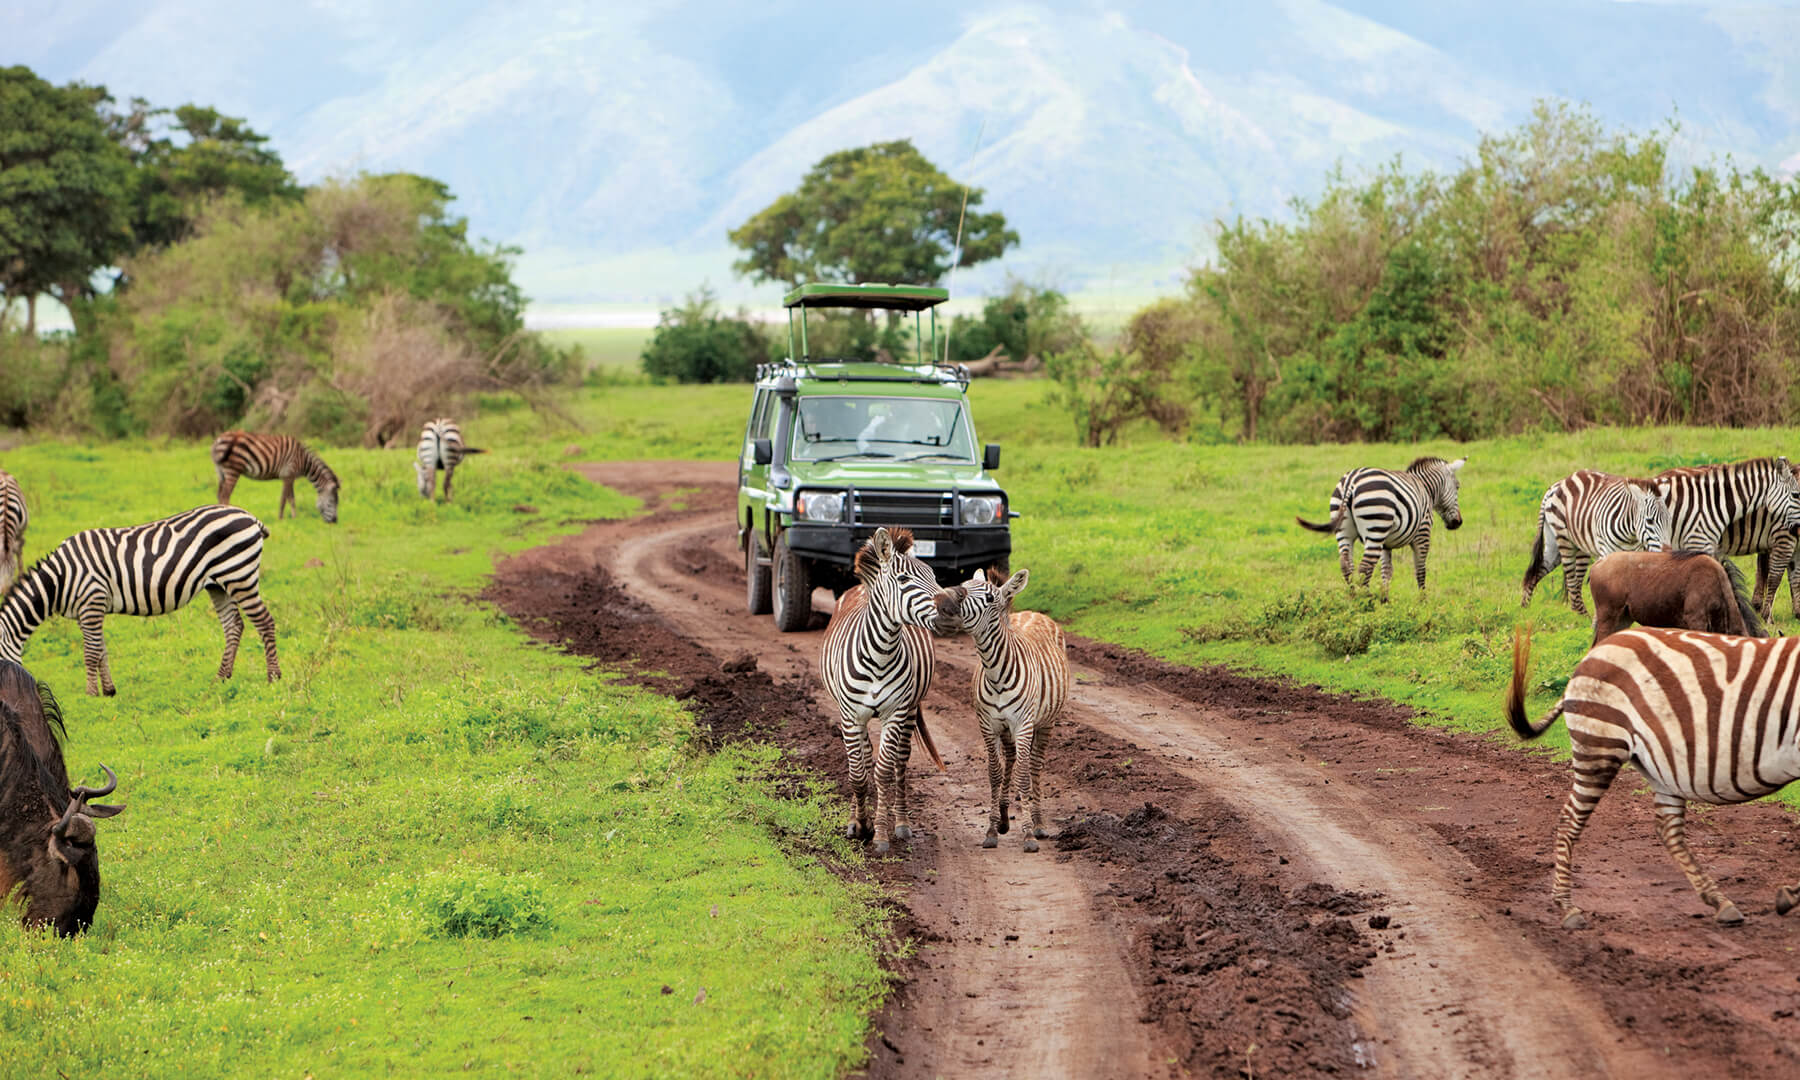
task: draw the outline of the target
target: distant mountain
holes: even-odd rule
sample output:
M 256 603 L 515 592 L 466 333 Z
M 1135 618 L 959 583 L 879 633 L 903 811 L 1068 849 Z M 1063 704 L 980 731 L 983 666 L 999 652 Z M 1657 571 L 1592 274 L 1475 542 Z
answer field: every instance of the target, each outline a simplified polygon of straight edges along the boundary
M 1480 132 L 1516 124 L 1541 95 L 1588 101 L 1607 122 L 1648 129 L 1680 110 L 1680 152 L 1694 158 L 1722 152 L 1769 167 L 1800 167 L 1800 74 L 1789 43 L 1800 39 L 1800 13 L 1791 8 L 1535 0 L 1496 5 L 1468 0 L 1285 0 L 1259 5 L 1119 1 L 1045 5 L 920 0 L 905 6 L 815 5 L 786 0 L 748 7 L 719 0 L 594 6 L 538 0 L 245 5 L 218 0 L 72 1 L 47 9 L 0 9 L 0 63 L 24 62 L 55 81 L 77 78 L 168 105 L 194 100 L 251 118 L 305 180 L 362 169 L 419 171 L 448 181 L 478 234 L 525 247 L 520 276 L 536 299 L 562 302 L 657 301 L 709 278 L 729 295 L 766 294 L 731 280 L 724 233 L 787 188 L 827 151 L 905 136 L 954 176 L 980 184 L 1026 239 L 1004 268 L 962 278 L 958 290 L 992 282 L 1006 269 L 1053 278 L 1066 288 L 1166 287 L 1207 248 L 1210 223 L 1220 216 L 1281 213 L 1290 197 L 1314 192 L 1333 163 L 1359 168 L 1392 158 L 1448 166 L 1471 149 Z

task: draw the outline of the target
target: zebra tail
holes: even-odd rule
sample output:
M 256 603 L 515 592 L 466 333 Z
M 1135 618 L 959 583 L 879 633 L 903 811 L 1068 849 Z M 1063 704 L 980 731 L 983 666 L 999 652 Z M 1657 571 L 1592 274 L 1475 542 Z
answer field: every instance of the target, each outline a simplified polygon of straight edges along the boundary
M 464 455 L 484 454 L 488 452 L 485 448 L 481 448 L 465 446 L 461 449 Z
M 940 772 L 947 774 L 947 770 L 927 728 L 922 710 L 916 708 L 914 714 L 915 725 L 914 730 L 915 736 L 926 751 L 933 763 Z
M 1763 639 L 1769 637 L 1769 633 L 1751 600 L 1751 591 L 1744 575 L 1731 559 L 1721 557 L 1719 561 L 1725 570 L 1731 586 L 1735 602 L 1744 622 L 1746 635 Z
M 1543 734 L 1565 710 L 1561 701 L 1535 726 L 1526 718 L 1525 707 L 1526 686 L 1530 647 L 1530 632 L 1515 627 L 1513 669 L 1506 699 L 1507 718 L 1512 728 L 1522 739 L 1531 740 Z
M 1317 532 L 1331 533 L 1336 532 L 1342 520 L 1341 512 L 1332 517 L 1327 523 L 1322 524 L 1310 522 L 1297 516 L 1295 519 L 1297 524 L 1306 529 Z
M 1534 575 L 1538 575 L 1544 559 L 1546 546 L 1542 517 L 1540 513 L 1539 525 L 1537 529 L 1530 562 L 1525 573 L 1523 581 L 1528 584 L 1532 581 Z M 1549 568 L 1543 568 L 1542 573 L 1547 574 Z

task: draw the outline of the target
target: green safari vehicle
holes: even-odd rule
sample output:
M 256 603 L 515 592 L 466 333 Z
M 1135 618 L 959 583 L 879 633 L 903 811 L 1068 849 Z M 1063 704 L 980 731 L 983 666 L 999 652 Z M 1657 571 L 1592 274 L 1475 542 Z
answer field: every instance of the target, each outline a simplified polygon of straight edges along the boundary
M 968 370 L 934 362 L 939 353 L 937 307 L 949 298 L 945 289 L 902 285 L 842 285 L 813 283 L 787 294 L 789 359 L 760 366 L 739 460 L 738 534 L 745 565 L 748 609 L 753 614 L 773 613 L 777 629 L 788 633 L 806 628 L 815 586 L 841 592 L 856 584 L 851 567 L 856 550 L 880 527 L 905 527 L 915 536 L 914 550 L 946 586 L 988 566 L 1007 570 L 1011 547 L 1007 496 L 990 475 L 999 466 L 1000 446 L 978 444 L 967 397 Z M 912 346 L 910 362 L 839 356 L 813 356 L 807 347 L 807 312 L 820 308 L 848 308 L 910 314 Z

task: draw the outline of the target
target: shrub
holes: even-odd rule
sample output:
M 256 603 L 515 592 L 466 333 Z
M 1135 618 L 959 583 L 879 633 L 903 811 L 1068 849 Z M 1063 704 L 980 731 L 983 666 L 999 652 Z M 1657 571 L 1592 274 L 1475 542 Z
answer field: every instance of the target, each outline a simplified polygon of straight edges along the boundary
M 721 314 L 715 294 L 705 285 L 680 305 L 663 311 L 651 339 L 641 355 L 642 370 L 654 380 L 687 383 L 737 382 L 753 380 L 756 366 L 770 357 L 769 336 L 741 309 L 735 317 Z
M 463 868 L 433 876 L 415 886 L 411 892 L 434 935 L 455 938 L 473 937 L 492 938 L 547 932 L 553 925 L 546 892 L 538 875 L 531 873 L 504 874 L 485 868 Z

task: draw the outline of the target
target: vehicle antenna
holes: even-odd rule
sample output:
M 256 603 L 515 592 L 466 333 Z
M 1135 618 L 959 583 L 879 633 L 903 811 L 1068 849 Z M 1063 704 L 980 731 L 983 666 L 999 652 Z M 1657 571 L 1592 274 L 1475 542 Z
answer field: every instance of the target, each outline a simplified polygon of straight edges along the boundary
M 955 271 L 960 260 L 961 237 L 965 219 L 969 185 L 965 178 L 951 266 L 946 279 L 946 292 L 950 291 L 953 284 Z M 977 137 L 964 171 L 966 177 L 978 153 L 985 130 L 985 115 L 978 129 Z M 944 341 L 944 362 L 948 365 L 950 358 L 950 344 L 953 319 L 947 319 Z

